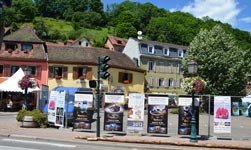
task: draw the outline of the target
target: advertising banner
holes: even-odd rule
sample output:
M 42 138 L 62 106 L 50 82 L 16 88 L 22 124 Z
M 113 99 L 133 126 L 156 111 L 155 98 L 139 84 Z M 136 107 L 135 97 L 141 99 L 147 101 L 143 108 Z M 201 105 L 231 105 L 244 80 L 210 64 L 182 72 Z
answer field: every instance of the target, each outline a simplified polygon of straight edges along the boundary
M 190 135 L 191 133 L 191 127 L 192 109 L 192 97 L 190 96 L 183 96 L 179 97 L 179 112 L 178 129 L 178 134 L 181 135 Z M 197 97 L 195 97 L 194 103 L 195 105 L 193 106 L 195 106 L 194 110 L 196 122 L 196 128 L 197 136 L 199 133 L 199 98 Z
M 214 99 L 214 133 L 231 133 L 231 97 L 229 96 L 215 96 Z
M 75 93 L 74 108 L 74 112 L 73 117 L 74 115 L 73 128 L 76 129 L 91 129 L 91 126 L 93 114 L 93 93 L 91 92 L 86 92 L 84 93 Z
M 232 115 L 235 116 L 239 116 L 240 114 L 240 103 L 238 102 L 233 102 L 232 105 Z
M 167 126 L 168 122 L 167 120 L 168 104 L 169 100 L 168 95 L 148 95 L 148 117 L 147 132 L 150 133 L 167 134 L 168 130 Z
M 249 104 L 249 102 L 242 102 L 241 110 L 242 116 L 247 116 L 245 117 L 249 116 L 248 108 Z
M 64 126 L 64 112 L 65 98 L 66 92 L 64 91 L 51 91 L 49 100 L 48 111 L 48 121 L 54 123 L 55 126 Z
M 124 103 L 124 93 L 106 93 L 105 96 L 105 103 L 104 120 L 104 130 L 109 131 L 123 131 L 123 121 Z
M 127 128 L 127 130 L 136 131 L 140 131 L 144 130 L 144 108 L 145 96 L 144 94 L 134 93 L 129 93 L 128 110 Z

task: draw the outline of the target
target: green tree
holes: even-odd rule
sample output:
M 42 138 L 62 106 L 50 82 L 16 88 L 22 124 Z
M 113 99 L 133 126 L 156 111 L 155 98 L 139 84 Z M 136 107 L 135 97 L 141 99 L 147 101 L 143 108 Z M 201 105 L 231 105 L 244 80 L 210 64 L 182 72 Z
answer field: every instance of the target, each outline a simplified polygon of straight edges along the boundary
M 124 38 L 135 37 L 137 37 L 137 31 L 136 29 L 132 24 L 128 23 L 121 23 L 123 24 L 118 24 L 116 28 L 116 36 Z
M 199 65 L 198 74 L 200 76 L 207 81 L 207 89 L 206 94 L 221 95 L 235 95 L 233 96 L 241 95 L 245 95 L 245 86 L 247 82 L 247 75 L 250 71 L 250 53 L 240 49 L 231 35 L 226 33 L 220 25 L 217 25 L 209 31 L 206 29 L 201 30 L 199 33 L 190 44 L 189 48 L 183 61 L 183 69 L 185 70 L 184 75 L 188 76 L 186 71 L 187 66 L 187 62 L 192 59 L 196 61 Z

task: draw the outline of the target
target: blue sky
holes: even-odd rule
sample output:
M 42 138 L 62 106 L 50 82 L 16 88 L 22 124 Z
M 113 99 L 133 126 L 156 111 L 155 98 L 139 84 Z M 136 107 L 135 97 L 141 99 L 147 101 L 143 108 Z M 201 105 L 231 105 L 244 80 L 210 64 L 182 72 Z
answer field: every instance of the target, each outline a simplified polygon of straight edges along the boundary
M 238 28 L 238 29 L 251 32 L 251 0 L 132 0 L 130 1 L 135 2 L 144 3 L 149 2 L 158 7 L 159 8 L 163 8 L 167 10 L 174 11 L 179 11 L 188 12 L 192 14 L 194 16 L 198 18 L 202 18 L 204 16 L 210 16 L 208 17 L 215 19 L 213 20 L 218 20 L 224 23 L 229 23 L 234 28 Z M 105 10 L 107 5 L 107 4 L 116 3 L 120 3 L 124 1 L 125 0 L 101 0 L 104 5 Z

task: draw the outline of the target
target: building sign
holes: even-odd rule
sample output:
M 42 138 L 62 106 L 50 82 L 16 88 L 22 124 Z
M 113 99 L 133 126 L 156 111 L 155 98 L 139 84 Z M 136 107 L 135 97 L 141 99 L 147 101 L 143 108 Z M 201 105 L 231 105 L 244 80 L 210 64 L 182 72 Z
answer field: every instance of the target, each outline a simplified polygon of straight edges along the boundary
M 214 133 L 231 133 L 231 97 L 229 96 L 215 96 L 214 99 Z
M 54 123 L 55 126 L 64 126 L 64 111 L 65 99 L 65 95 L 66 95 L 65 91 L 51 91 L 48 106 L 48 121 Z
M 143 94 L 133 93 L 129 93 L 128 110 L 127 128 L 127 130 L 136 131 L 140 131 L 144 130 L 143 125 L 144 127 L 144 109 L 145 95 Z
M 192 97 L 190 96 L 181 96 L 183 97 L 179 97 L 179 111 L 178 128 L 178 134 L 181 135 L 190 135 L 191 131 L 191 127 L 192 109 Z M 199 133 L 199 98 L 197 97 L 195 97 L 195 112 L 196 126 L 197 136 Z
M 168 129 L 167 126 L 168 122 L 167 120 L 168 104 L 169 100 L 168 95 L 148 95 L 148 117 L 147 132 L 150 133 L 167 134 Z
M 88 92 L 82 93 L 82 92 L 80 93 L 75 93 L 74 108 L 73 118 L 74 118 L 73 124 L 73 128 L 76 129 L 91 129 L 91 126 L 93 114 L 94 113 L 93 108 L 93 94 L 92 92 Z
M 109 131 L 123 131 L 123 124 L 124 100 L 124 93 L 106 93 L 105 96 L 105 103 L 104 120 L 104 130 Z

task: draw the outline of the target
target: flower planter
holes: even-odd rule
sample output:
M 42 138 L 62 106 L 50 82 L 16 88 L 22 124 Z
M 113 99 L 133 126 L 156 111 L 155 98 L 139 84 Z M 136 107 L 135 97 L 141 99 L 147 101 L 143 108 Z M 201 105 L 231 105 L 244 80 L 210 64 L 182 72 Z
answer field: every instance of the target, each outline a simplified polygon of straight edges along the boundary
M 59 76 L 55 76 L 56 81 L 57 80 L 59 80 L 63 77 Z
M 24 116 L 23 119 L 22 123 L 22 127 L 29 128 L 37 128 L 38 126 L 38 124 L 37 123 L 33 121 L 33 116 Z
M 80 76 L 79 78 L 80 80 L 84 80 L 85 78 L 85 76 Z

